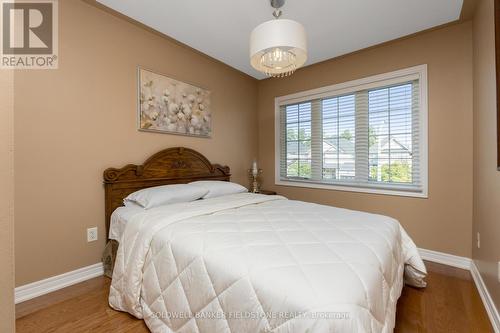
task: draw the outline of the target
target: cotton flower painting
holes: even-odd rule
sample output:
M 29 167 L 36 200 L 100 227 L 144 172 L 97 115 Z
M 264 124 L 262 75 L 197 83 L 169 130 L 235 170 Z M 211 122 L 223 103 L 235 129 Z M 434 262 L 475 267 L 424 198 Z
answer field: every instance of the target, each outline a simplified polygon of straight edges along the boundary
M 211 137 L 211 122 L 210 91 L 144 69 L 139 69 L 139 122 L 140 130 L 206 137 Z

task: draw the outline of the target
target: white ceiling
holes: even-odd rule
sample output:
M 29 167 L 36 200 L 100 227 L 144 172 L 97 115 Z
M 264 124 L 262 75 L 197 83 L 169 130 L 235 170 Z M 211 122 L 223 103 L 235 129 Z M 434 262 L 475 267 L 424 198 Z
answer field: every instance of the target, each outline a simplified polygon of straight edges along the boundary
M 298 21 L 305 26 L 308 38 L 308 65 L 427 29 L 456 20 L 460 17 L 463 0 L 287 0 L 283 10 L 283 17 Z M 272 9 L 267 0 L 97 0 L 101 3 L 127 16 L 256 78 L 261 79 L 266 77 L 253 69 L 249 62 L 249 37 L 253 28 L 262 22 L 272 19 Z

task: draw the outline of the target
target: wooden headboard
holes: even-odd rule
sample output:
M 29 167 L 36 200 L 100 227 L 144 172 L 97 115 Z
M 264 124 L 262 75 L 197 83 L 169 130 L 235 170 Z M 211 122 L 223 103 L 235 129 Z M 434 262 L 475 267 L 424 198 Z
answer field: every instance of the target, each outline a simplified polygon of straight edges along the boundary
M 110 219 L 112 212 L 117 208 L 123 205 L 123 199 L 131 193 L 141 189 L 161 185 L 186 183 L 199 180 L 215 180 L 230 181 L 230 171 L 229 167 L 216 164 L 211 164 L 209 160 L 201 154 L 189 148 L 177 147 L 163 150 L 151 156 L 141 165 L 136 165 L 130 164 L 120 168 L 109 168 L 104 171 L 103 175 L 105 190 L 105 204 L 106 234 L 107 238 L 109 234 Z

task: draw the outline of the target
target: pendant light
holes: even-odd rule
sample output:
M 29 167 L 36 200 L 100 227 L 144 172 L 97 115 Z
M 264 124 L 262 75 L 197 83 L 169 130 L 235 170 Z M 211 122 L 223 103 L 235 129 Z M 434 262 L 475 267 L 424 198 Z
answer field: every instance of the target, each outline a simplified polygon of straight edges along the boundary
M 285 0 L 270 0 L 271 6 L 275 9 L 273 15 L 275 19 L 263 23 L 258 26 L 252 31 L 250 39 L 250 53 L 251 65 L 257 70 L 271 77 L 283 77 L 293 74 L 295 70 L 303 66 L 307 59 L 307 45 L 305 29 L 300 23 L 292 20 L 280 18 L 282 13 L 280 8 L 284 5 Z

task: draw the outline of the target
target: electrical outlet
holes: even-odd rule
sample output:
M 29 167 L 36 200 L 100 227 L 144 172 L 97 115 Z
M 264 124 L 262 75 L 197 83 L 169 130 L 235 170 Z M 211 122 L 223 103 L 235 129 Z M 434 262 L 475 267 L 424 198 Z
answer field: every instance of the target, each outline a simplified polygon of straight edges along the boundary
M 477 247 L 479 250 L 480 246 L 480 234 L 481 233 L 477 232 Z
M 91 242 L 99 240 L 98 239 L 98 231 L 97 227 L 87 228 L 87 242 Z
M 498 263 L 498 281 L 500 284 L 500 260 Z

